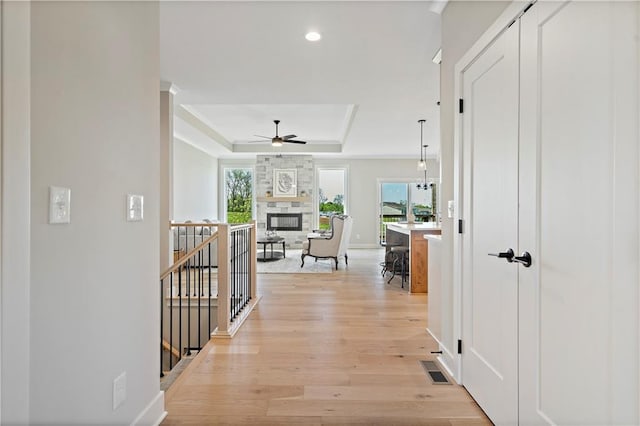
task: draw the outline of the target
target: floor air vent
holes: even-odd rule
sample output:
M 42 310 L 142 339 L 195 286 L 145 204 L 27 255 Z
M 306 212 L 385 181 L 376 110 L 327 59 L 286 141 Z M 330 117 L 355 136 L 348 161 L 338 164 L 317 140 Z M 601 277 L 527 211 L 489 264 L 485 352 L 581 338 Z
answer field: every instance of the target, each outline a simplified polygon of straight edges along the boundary
M 420 362 L 423 368 L 432 381 L 433 384 L 450 384 L 446 376 L 442 372 L 435 361 L 426 361 L 422 360 Z

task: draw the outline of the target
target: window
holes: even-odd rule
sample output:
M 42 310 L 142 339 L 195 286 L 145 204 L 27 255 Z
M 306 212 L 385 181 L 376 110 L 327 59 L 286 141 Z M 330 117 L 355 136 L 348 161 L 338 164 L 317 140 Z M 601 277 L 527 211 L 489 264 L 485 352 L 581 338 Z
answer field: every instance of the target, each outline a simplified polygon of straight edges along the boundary
M 317 212 L 318 222 L 318 229 L 325 230 L 330 229 L 331 216 L 338 214 L 347 214 L 346 201 L 346 184 L 347 172 L 346 168 L 318 168 L 316 173 L 317 179 L 317 192 L 318 208 Z
M 253 170 L 249 168 L 230 168 L 225 170 L 225 206 L 226 222 L 231 224 L 246 223 L 251 221 L 253 216 Z
M 436 184 L 430 183 L 427 189 L 418 188 L 415 183 L 404 180 L 399 180 L 395 182 L 387 181 L 379 181 L 379 195 L 380 199 L 379 212 L 379 240 L 382 245 L 386 240 L 386 224 L 390 222 L 403 222 L 407 221 L 408 207 L 410 212 L 414 215 L 416 222 L 431 222 L 436 220 Z

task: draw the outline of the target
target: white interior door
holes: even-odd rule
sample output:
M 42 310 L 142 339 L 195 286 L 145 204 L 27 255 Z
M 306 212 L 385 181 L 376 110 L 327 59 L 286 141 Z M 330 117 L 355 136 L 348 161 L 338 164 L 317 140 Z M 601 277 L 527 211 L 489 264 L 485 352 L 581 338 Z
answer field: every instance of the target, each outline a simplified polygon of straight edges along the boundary
M 468 231 L 462 236 L 462 284 L 463 324 L 462 379 L 464 385 L 496 424 L 514 424 L 517 420 L 517 266 L 502 258 L 488 256 L 489 253 L 505 252 L 517 244 L 518 210 L 518 55 L 519 23 L 516 22 L 496 39 L 493 44 L 462 73 L 462 95 L 464 99 L 463 130 L 462 144 L 465 175 L 463 179 L 463 213 Z
M 539 2 L 522 17 L 521 66 L 520 211 L 520 251 L 529 251 L 534 259 L 531 268 L 520 267 L 520 424 L 599 425 L 638 424 L 638 218 L 638 85 L 637 2 Z

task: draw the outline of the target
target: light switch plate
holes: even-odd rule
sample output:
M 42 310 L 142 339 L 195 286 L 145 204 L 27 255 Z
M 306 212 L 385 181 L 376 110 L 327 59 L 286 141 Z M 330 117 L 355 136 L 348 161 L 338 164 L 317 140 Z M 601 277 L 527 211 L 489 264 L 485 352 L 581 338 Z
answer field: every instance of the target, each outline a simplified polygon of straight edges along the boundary
M 49 224 L 63 224 L 70 223 L 70 188 L 50 186 L 49 191 Z
M 144 205 L 144 198 L 142 195 L 128 194 L 127 197 L 127 221 L 143 221 Z
M 124 372 L 114 379 L 113 384 L 113 410 L 115 410 L 121 406 L 125 401 L 127 397 L 127 379 L 126 372 Z
M 448 202 L 448 206 L 447 211 L 448 218 L 452 218 L 454 217 L 455 209 L 455 204 L 453 200 L 449 200 Z

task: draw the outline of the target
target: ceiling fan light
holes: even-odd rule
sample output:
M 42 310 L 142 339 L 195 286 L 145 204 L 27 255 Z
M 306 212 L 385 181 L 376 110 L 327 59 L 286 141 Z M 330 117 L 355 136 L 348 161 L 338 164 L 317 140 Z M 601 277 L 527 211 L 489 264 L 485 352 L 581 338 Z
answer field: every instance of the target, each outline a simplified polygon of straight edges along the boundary
M 322 38 L 320 33 L 313 31 L 309 31 L 305 36 L 306 40 L 311 41 L 317 41 L 321 39 Z
M 272 146 L 275 147 L 281 147 L 283 145 L 282 140 L 277 139 L 273 139 L 272 142 Z

